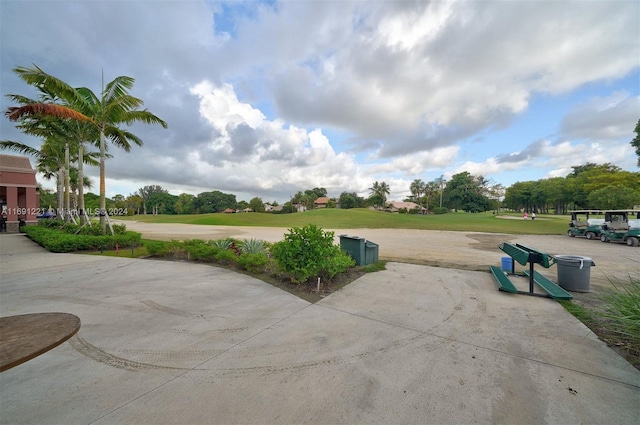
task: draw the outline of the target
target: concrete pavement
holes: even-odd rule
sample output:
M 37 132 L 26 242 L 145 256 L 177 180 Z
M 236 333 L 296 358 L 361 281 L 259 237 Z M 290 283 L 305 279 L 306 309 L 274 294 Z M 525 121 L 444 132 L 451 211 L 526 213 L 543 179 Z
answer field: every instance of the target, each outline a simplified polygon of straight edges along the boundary
M 576 423 L 637 424 L 640 413 L 640 373 L 552 300 L 499 292 L 489 273 L 396 263 L 389 263 L 386 271 L 369 274 L 313 305 L 256 279 L 212 266 L 173 262 L 47 253 L 21 235 L 0 235 L 0 315 L 55 311 L 73 313 L 82 319 L 80 332 L 62 345 L 26 363 L 0 374 L 0 422 L 61 424 L 238 423 L 282 424 L 287 423 L 457 423 Z

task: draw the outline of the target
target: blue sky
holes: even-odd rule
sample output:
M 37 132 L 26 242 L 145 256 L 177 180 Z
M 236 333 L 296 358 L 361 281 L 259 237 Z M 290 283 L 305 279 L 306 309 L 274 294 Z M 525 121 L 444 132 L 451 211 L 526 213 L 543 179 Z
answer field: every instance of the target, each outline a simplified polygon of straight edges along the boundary
M 115 157 L 107 162 L 107 195 L 128 194 L 147 184 L 160 184 L 175 194 L 219 190 L 246 200 L 258 195 L 265 201 L 285 201 L 299 190 L 325 186 L 332 197 L 349 190 L 366 196 L 374 180 L 390 183 L 392 200 L 404 198 L 413 179 L 428 181 L 466 171 L 507 187 L 515 182 L 567 175 L 576 164 L 610 162 L 628 171 L 637 171 L 635 155 L 629 143 L 640 112 L 640 4 L 636 1 L 310 1 L 230 2 L 201 1 L 0 1 L 1 93 L 34 94 L 12 71 L 13 67 L 35 65 L 75 86 L 86 86 L 99 93 L 101 71 L 108 82 L 120 74 L 136 78 L 133 94 L 145 100 L 145 107 L 168 122 L 169 130 L 138 125 L 132 129 L 145 143 L 128 153 L 110 150 Z M 11 122 L 0 120 L 1 139 L 40 144 L 18 133 Z M 97 169 L 88 168 L 88 172 L 98 190 Z M 4 110 L 12 104 L 3 96 L 0 105 Z

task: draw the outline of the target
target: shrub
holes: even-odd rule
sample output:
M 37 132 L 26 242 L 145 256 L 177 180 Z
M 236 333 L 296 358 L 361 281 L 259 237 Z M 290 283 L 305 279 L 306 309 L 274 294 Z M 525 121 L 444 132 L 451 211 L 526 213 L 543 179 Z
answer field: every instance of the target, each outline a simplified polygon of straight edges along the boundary
M 116 245 L 123 248 L 133 245 L 139 246 L 141 243 L 141 234 L 134 232 L 127 232 L 117 235 L 102 235 L 98 236 L 66 233 L 63 229 L 50 228 L 47 226 L 26 226 L 22 229 L 27 236 L 51 252 L 69 252 L 83 250 L 114 249 Z M 73 227 L 65 225 L 66 229 Z
M 434 207 L 433 210 L 434 214 L 444 214 L 448 212 L 448 209 L 445 207 Z
M 265 272 L 266 267 L 269 263 L 269 259 L 264 252 L 255 253 L 251 253 L 245 252 L 240 255 L 237 259 L 237 263 L 239 267 L 250 272 L 255 273 Z
M 243 240 L 240 244 L 240 250 L 242 253 L 255 254 L 260 254 L 258 253 L 266 254 L 266 250 L 265 241 L 257 239 L 253 239 L 247 240 L 248 239 Z
M 160 241 L 147 241 L 143 244 L 146 248 L 149 255 L 162 257 L 166 255 L 168 250 L 167 249 L 167 243 Z
M 216 246 L 211 246 L 203 242 L 199 244 L 193 244 L 186 247 L 187 254 L 190 260 L 211 262 L 215 259 L 217 254 L 220 250 Z
M 223 264 L 233 264 L 237 262 L 238 257 L 235 252 L 229 249 L 225 250 L 218 250 L 218 251 L 215 255 L 215 260 Z
M 219 239 L 221 240 L 210 241 L 210 244 L 222 250 L 226 250 L 230 248 L 233 241 L 232 239 Z
M 308 225 L 301 228 L 291 228 L 283 241 L 277 242 L 272 246 L 271 251 L 280 270 L 288 275 L 293 282 L 299 283 L 308 281 L 312 276 L 323 276 L 330 279 L 338 273 L 345 271 L 348 267 L 354 265 L 354 261 L 337 246 L 333 244 L 334 232 L 325 232 L 320 228 L 314 225 Z
M 165 256 L 169 256 L 175 258 L 187 258 L 187 252 L 184 243 L 177 240 L 173 240 L 166 244 L 167 251 Z

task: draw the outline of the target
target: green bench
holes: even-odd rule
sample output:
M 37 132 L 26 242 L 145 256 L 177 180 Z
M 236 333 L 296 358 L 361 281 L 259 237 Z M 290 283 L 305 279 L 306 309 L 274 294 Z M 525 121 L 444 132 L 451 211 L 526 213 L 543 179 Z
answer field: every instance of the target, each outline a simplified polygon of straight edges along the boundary
M 519 291 L 505 273 L 498 267 L 494 266 L 490 266 L 490 271 L 498 282 L 499 290 L 512 293 L 516 293 L 528 295 L 550 297 L 556 299 L 572 299 L 572 296 L 553 282 L 534 270 L 534 265 L 538 264 L 546 268 L 550 267 L 556 262 L 554 257 L 548 254 L 521 244 L 512 244 L 507 241 L 498 245 L 498 248 L 510 256 L 513 260 L 511 274 L 516 276 L 515 269 L 515 261 L 524 266 L 529 264 L 529 270 L 519 275 L 529 277 L 529 291 Z M 547 294 L 543 294 L 534 292 L 534 284 L 538 284 Z
M 499 290 L 512 293 L 517 293 L 518 291 L 511 281 L 504 273 L 500 267 L 494 266 L 490 266 L 490 270 L 496 279 L 499 285 Z
M 565 300 L 569 300 L 573 299 L 573 296 L 555 283 L 544 276 L 537 271 L 534 271 L 533 279 L 535 283 L 543 289 L 551 298 Z M 528 271 L 524 271 L 524 274 L 530 277 L 530 273 Z

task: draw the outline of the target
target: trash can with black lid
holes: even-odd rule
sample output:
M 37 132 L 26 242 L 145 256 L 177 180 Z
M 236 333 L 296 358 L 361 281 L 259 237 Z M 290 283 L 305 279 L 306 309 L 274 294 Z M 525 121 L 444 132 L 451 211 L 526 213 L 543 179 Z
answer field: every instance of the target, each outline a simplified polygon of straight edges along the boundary
M 555 255 L 557 265 L 558 285 L 564 289 L 569 291 L 580 292 L 590 292 L 590 268 L 595 265 L 592 259 L 587 257 L 572 255 Z

